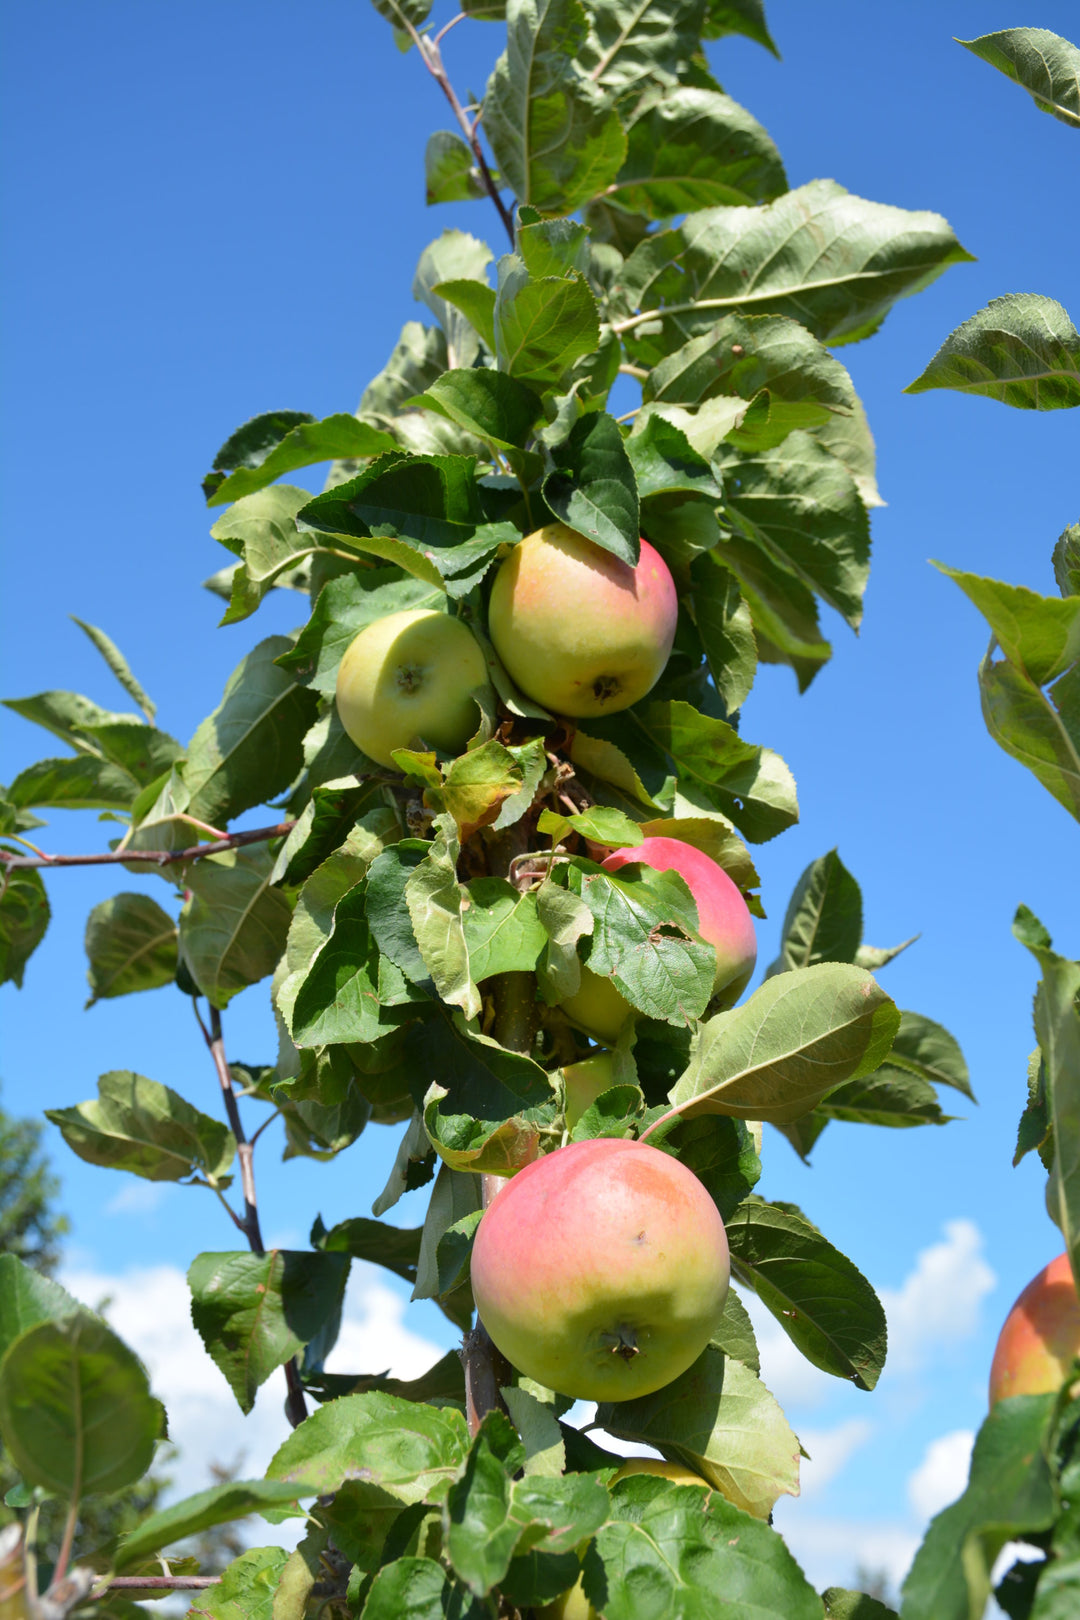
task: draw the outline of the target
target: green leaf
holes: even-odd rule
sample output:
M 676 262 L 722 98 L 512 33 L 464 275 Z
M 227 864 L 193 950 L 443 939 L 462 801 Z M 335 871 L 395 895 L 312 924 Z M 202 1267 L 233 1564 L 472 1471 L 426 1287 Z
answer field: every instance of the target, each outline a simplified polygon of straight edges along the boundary
M 1080 49 L 1066 39 L 1045 29 L 1017 28 L 991 33 L 969 41 L 957 41 L 1031 93 L 1037 107 L 1070 127 L 1080 129 Z
M 451 817 L 444 815 L 437 818 L 434 825 L 435 836 L 428 854 L 407 880 L 405 898 L 420 952 L 441 999 L 453 1006 L 460 1007 L 468 1019 L 477 1016 L 481 1009 L 480 997 L 472 979 L 462 919 L 463 889 L 457 879 L 456 868 L 459 846 L 457 832 Z
M 729 1611 L 734 1620 L 820 1620 L 823 1606 L 778 1533 L 765 1524 L 755 1521 L 715 1492 L 703 1502 L 701 1491 L 643 1474 L 621 1481 L 613 1493 L 612 1519 L 599 1530 L 584 1562 L 584 1592 L 591 1602 L 600 1604 L 606 1620 L 641 1620 L 640 1593 L 648 1592 L 656 1612 L 669 1620 L 692 1620 Z
M 904 1072 L 887 1061 L 872 1075 L 836 1088 L 807 1118 L 813 1121 L 835 1120 L 893 1128 L 907 1128 L 927 1124 L 943 1125 L 953 1117 L 943 1113 L 933 1087 L 925 1080 Z M 801 1122 L 796 1122 L 793 1131 L 797 1132 Z
M 725 1223 L 752 1190 L 761 1176 L 761 1162 L 750 1130 L 741 1120 L 713 1114 L 679 1122 L 658 1145 L 673 1152 L 700 1180 L 717 1206 Z M 643 1043 L 639 1038 L 636 1050 L 640 1050 Z
M 493 1039 L 470 1030 L 457 1009 L 447 1016 L 441 1013 L 409 1025 L 405 1042 L 405 1059 L 426 1091 L 428 1078 L 438 1076 L 438 1087 L 450 1101 L 438 1118 L 440 1150 L 447 1156 L 481 1145 L 498 1126 L 511 1121 L 513 1128 L 503 1140 L 512 1140 L 523 1129 L 534 1134 L 540 1126 L 551 1123 L 555 1114 L 555 1101 L 549 1075 L 529 1057 L 506 1049 Z M 436 1115 L 429 1102 L 427 1113 L 431 1126 L 435 1125 Z
M 1056 582 L 1063 597 L 1080 594 L 1080 524 L 1067 526 L 1055 544 L 1053 555 L 1053 562 Z
M 827 1620 L 897 1620 L 896 1613 L 874 1598 L 863 1593 L 830 1586 L 822 1595 Z
M 412 1299 L 436 1299 L 452 1292 L 462 1282 L 460 1276 L 448 1277 L 444 1285 L 443 1272 L 446 1267 L 445 1252 L 442 1267 L 439 1262 L 439 1252 L 447 1234 L 478 1220 L 481 1212 L 481 1185 L 479 1176 L 464 1174 L 444 1160 L 439 1168 L 429 1202 L 423 1226 Z M 469 1304 L 467 1328 L 471 1323 L 471 1294 Z
M 271 881 L 291 886 L 303 883 L 311 873 L 351 835 L 354 851 L 373 860 L 382 849 L 384 840 L 397 839 L 400 827 L 393 810 L 386 804 L 377 782 L 357 782 L 354 776 L 315 785 L 307 806 L 278 850 Z M 364 809 L 373 804 L 380 808 Z
M 726 1223 L 735 1274 L 741 1282 L 751 1286 L 804 1356 L 821 1370 L 854 1383 L 859 1389 L 873 1390 L 885 1362 L 887 1329 L 884 1311 L 870 1283 L 794 1206 L 770 1204 L 752 1194 Z
M 120 650 L 105 632 L 71 614 L 73 621 L 87 636 L 100 654 L 115 677 L 124 689 L 145 715 L 148 722 L 152 722 L 156 713 L 156 706 L 132 672 L 126 659 Z
M 634 568 L 640 555 L 638 495 L 634 471 L 617 423 L 608 413 L 589 413 L 576 423 L 567 440 L 552 452 L 555 467 L 543 484 L 543 497 L 554 514 L 566 524 Z
M 577 0 L 507 0 L 507 47 L 489 79 L 483 110 L 484 126 L 504 180 L 519 201 L 548 214 L 570 214 L 614 179 L 625 155 L 626 141 L 618 118 L 602 90 L 583 73 L 576 60 L 587 38 L 586 13 Z
M 0 1367 L 0 1428 L 7 1453 L 26 1482 L 75 1501 L 86 1495 L 119 1491 L 139 1479 L 149 1469 L 163 1425 L 163 1408 L 150 1394 L 146 1373 L 133 1353 L 99 1318 L 82 1308 L 57 1321 L 39 1321 L 11 1344 Z
M 316 698 L 276 665 L 275 659 L 292 645 L 287 637 L 273 636 L 259 643 L 240 663 L 228 680 L 221 704 L 198 727 L 189 746 L 183 776 L 190 796 L 187 808 L 191 815 L 217 826 L 276 795 L 288 786 L 303 766 L 302 740 L 315 716 Z
M 74 758 L 48 759 L 36 762 L 19 773 L 6 790 L 7 800 L 18 809 L 33 807 L 50 807 L 67 809 L 130 810 L 143 785 L 128 771 L 94 755 L 82 753 Z
M 448 282 L 473 281 L 486 288 L 486 274 L 492 255 L 487 245 L 468 233 L 454 229 L 447 229 L 422 252 L 413 280 L 413 296 L 429 308 L 446 334 L 447 367 L 452 368 L 469 368 L 478 362 L 480 355 L 479 333 L 468 318 L 463 319 L 456 306 L 442 296 L 441 285 Z
M 853 414 L 845 415 L 833 412 L 822 426 L 810 430 L 817 441 L 846 466 L 852 476 L 864 505 L 869 509 L 881 507 L 887 504 L 880 495 L 876 480 L 876 447 L 861 399 L 855 395 Z
M 720 500 L 722 493 L 716 474 L 709 462 L 691 446 L 685 434 L 670 421 L 660 415 L 645 415 L 643 427 L 638 425 L 624 444 L 633 468 L 639 494 L 643 500 L 655 495 L 686 492 Z
M 1025 765 L 1045 787 L 1075 818 L 1080 819 L 1080 673 L 1075 666 L 1060 678 L 1046 694 L 1006 659 L 993 660 L 993 642 L 978 670 L 983 717 L 991 736 L 1005 751 Z
M 722 1317 L 710 1343 L 730 1360 L 742 1363 L 756 1374 L 760 1374 L 759 1354 L 753 1327 L 749 1316 L 739 1296 L 733 1288 L 729 1288 Z
M 272 973 L 283 952 L 291 917 L 290 903 L 281 890 L 270 887 L 274 864 L 272 854 L 261 846 L 232 850 L 194 862 L 184 875 L 190 898 L 185 901 L 180 920 L 180 950 L 183 961 L 199 989 L 215 1006 L 224 1007 L 238 992 Z
M 408 398 L 422 391 L 448 367 L 445 336 L 441 328 L 410 321 L 405 324 L 387 364 L 365 389 L 357 413 L 358 418 L 390 431 L 397 429 L 399 414 Z M 360 471 L 354 462 L 339 463 L 332 471 L 327 488 L 345 481 Z
M 252 614 L 282 574 L 298 569 L 320 545 L 319 537 L 298 529 L 294 518 L 310 498 L 309 492 L 281 484 L 243 497 L 214 523 L 210 534 L 241 560 L 231 577 L 229 603 L 222 624 L 240 621 Z M 376 431 L 365 425 L 364 430 L 372 435 Z
M 765 18 L 763 0 L 708 0 L 703 37 L 710 40 L 732 35 L 742 35 L 760 44 L 779 59 L 779 53 L 770 35 Z
M 200 1593 L 193 1612 L 210 1620 L 273 1620 L 274 1601 L 289 1554 L 288 1550 L 277 1546 L 248 1549 L 226 1567 L 219 1583 Z
M 556 387 L 573 362 L 596 351 L 600 340 L 599 317 L 595 299 L 585 278 L 576 273 L 563 277 L 533 278 L 517 255 L 507 255 L 499 262 L 499 282 L 494 305 L 494 337 L 499 369 L 543 392 Z
M 1043 596 L 1022 586 L 1017 586 L 952 569 L 940 563 L 934 563 L 939 570 L 957 583 L 986 619 L 1001 649 L 1012 664 L 1036 686 L 1043 686 L 1054 680 L 1080 659 L 1080 597 L 1071 595 L 1063 598 Z
M 479 368 L 446 372 L 410 403 L 436 411 L 499 448 L 508 449 L 525 446 L 530 430 L 542 412 L 540 397 L 515 378 L 498 371 Z
M 410 456 L 398 451 L 375 458 L 359 475 L 310 501 L 301 511 L 301 520 L 315 528 L 328 530 L 350 544 L 420 573 L 424 549 L 455 545 L 470 538 L 482 519 L 476 488 L 474 457 L 451 455 Z M 396 537 L 415 544 L 390 546 L 385 542 Z
M 18 989 L 22 986 L 26 963 L 45 935 L 51 915 L 45 887 L 39 871 L 33 868 L 19 869 L 7 869 L 0 904 L 0 984 L 12 981 Z M 0 845 L 11 854 L 21 855 L 25 852 L 8 845 Z
M 758 654 L 750 608 L 735 577 L 715 553 L 709 552 L 696 559 L 691 567 L 692 602 L 695 622 L 713 681 L 728 713 L 733 715 L 740 709 L 751 689 L 756 675 Z
M 808 865 L 798 880 L 784 919 L 780 954 L 768 971 L 770 975 L 823 962 L 854 962 L 862 936 L 862 897 L 858 883 L 842 863 L 836 849 Z
M 425 199 L 428 205 L 477 199 L 487 194 L 473 153 L 460 136 L 447 131 L 436 131 L 429 137 L 425 152 Z
M 627 129 L 628 147 L 626 160 L 604 195 L 610 204 L 657 221 L 715 205 L 742 205 L 768 202 L 788 189 L 781 156 L 764 128 L 739 104 L 726 95 L 711 90 L 682 88 L 655 92 L 642 98 Z
M 116 1554 L 115 1567 L 120 1572 L 176 1543 L 220 1524 L 244 1517 L 265 1507 L 281 1506 L 295 1501 L 302 1492 L 284 1483 L 265 1480 L 228 1481 L 197 1493 L 149 1516 L 123 1538 Z
M 271 1250 L 262 1256 L 245 1252 L 209 1253 L 198 1255 L 187 1272 L 192 1295 L 192 1320 L 214 1362 L 225 1377 L 245 1414 L 252 1409 L 258 1388 L 272 1372 L 302 1350 L 340 1304 L 349 1268 L 349 1257 L 339 1253 Z
M 784 1124 L 811 1110 L 835 1085 L 872 1073 L 887 1056 L 901 1019 L 898 1010 L 867 972 L 850 965 L 822 963 L 771 977 L 742 1005 L 703 1023 L 692 1045 L 690 1065 L 671 1092 L 671 1102 L 690 1118 L 701 1112 L 716 1112 Z
M 881 1068 L 881 1074 L 886 1075 L 892 1070 L 899 1070 L 935 1085 L 948 1085 L 975 1101 L 969 1079 L 969 1071 L 958 1042 L 943 1026 L 921 1015 L 908 1011 L 901 1011 L 899 1026 L 887 1058 Z
M 628 340 L 640 363 L 652 364 L 713 324 L 721 312 L 734 309 L 791 316 L 827 344 L 856 340 L 874 332 L 897 299 L 923 289 L 950 265 L 970 260 L 943 219 L 934 213 L 908 211 L 858 199 L 833 181 L 819 180 L 797 189 L 758 209 L 719 207 L 695 212 L 680 227 L 647 237 L 628 258 L 619 275 L 615 294 L 631 314 L 615 322 L 615 331 L 633 335 Z
M 702 18 L 700 0 L 664 0 L 644 6 L 634 0 L 592 0 L 587 12 L 591 30 L 576 59 L 591 81 L 620 96 L 630 89 L 640 91 L 658 78 L 667 85 L 698 49 Z
M 596 804 L 583 812 L 564 814 L 544 809 L 537 820 L 537 832 L 551 836 L 554 844 L 563 839 L 568 831 L 577 832 L 580 836 L 593 842 L 614 847 L 639 845 L 643 840 L 643 834 L 638 823 L 616 809 Z
M 983 396 L 1022 409 L 1051 410 L 1080 405 L 1080 336 L 1064 308 L 1051 298 L 1035 294 L 1015 294 L 997 298 L 951 333 L 921 375 L 904 390 L 914 394 L 941 387 Z
M 535 1396 L 525 1387 L 512 1385 L 503 1388 L 501 1392 L 525 1450 L 524 1473 L 528 1476 L 558 1477 L 564 1473 L 566 1464 L 565 1443 L 553 1408 Z M 605 1501 L 603 1511 L 606 1516 L 607 1506 Z
M 365 1601 L 363 1613 L 366 1620 L 485 1620 L 489 1610 L 447 1573 L 442 1564 L 432 1558 L 417 1556 L 403 1556 L 385 1565 L 377 1571 Z
M 628 1402 L 600 1404 L 596 1415 L 599 1426 L 622 1439 L 654 1446 L 668 1458 L 694 1469 L 736 1507 L 758 1519 L 767 1519 L 781 1494 L 798 1495 L 799 1445 L 776 1401 L 750 1369 L 709 1346 L 687 1372 L 657 1393 Z
M 171 1089 L 129 1070 L 107 1072 L 98 1081 L 98 1098 L 70 1108 L 45 1111 L 48 1118 L 58 1126 L 68 1146 L 86 1162 L 127 1171 L 153 1181 L 179 1181 L 200 1172 L 213 1183 L 220 1185 L 235 1157 L 235 1139 L 225 1124 L 198 1110 Z
M 291 1011 L 290 1027 L 293 1039 L 300 1047 L 316 1047 L 335 1042 L 369 1042 L 384 1032 L 379 1020 L 380 956 L 366 921 L 365 886 L 361 881 L 336 903 L 331 931 L 296 990 Z
M 800 691 L 805 691 L 824 663 L 831 657 L 831 644 L 819 633 L 817 604 L 809 589 L 783 565 L 738 532 L 724 536 L 715 558 L 734 574 L 750 610 L 759 657 L 763 662 L 788 663 L 795 673 Z
M 699 940 L 697 908 L 681 876 L 641 866 L 636 877 L 571 868 L 571 880 L 595 920 L 588 960 L 591 971 L 611 980 L 620 993 L 646 1016 L 683 1026 L 700 1017 L 712 996 L 716 969 L 715 950 Z
M 479 1185 L 474 1176 L 482 1174 L 512 1175 L 537 1157 L 543 1127 L 553 1124 L 556 1111 L 553 1100 L 548 1097 L 539 1113 L 534 1110 L 531 1117 L 523 1112 L 508 1119 L 478 1120 L 466 1114 L 440 1114 L 440 1105 L 449 1093 L 437 1082 L 433 1082 L 425 1099 L 424 1122 L 429 1140 L 449 1172 L 472 1172 L 475 1196 L 479 1196 Z M 444 1214 L 432 1242 L 429 1293 L 435 1293 L 434 1281 L 439 1281 L 434 1252 L 445 1231 L 459 1219 L 455 1208 L 453 1214 Z M 436 1208 L 434 1200 L 429 1207 L 429 1220 Z
M 578 941 L 593 932 L 593 914 L 578 896 L 546 880 L 536 893 L 538 916 L 548 935 L 547 949 L 538 973 L 538 981 L 542 994 L 549 1005 L 553 1005 L 577 993 L 581 983 L 581 965 L 577 950 Z
M 462 917 L 472 977 L 478 983 L 497 974 L 533 970 L 547 943 L 547 933 L 538 916 L 536 897 L 533 893 L 520 891 L 504 879 L 488 877 L 475 879 L 468 885 L 469 904 Z
M 174 981 L 177 964 L 177 931 L 175 922 L 149 897 L 139 893 L 122 893 L 95 906 L 88 917 L 84 945 L 89 961 L 90 1007 L 98 1000 L 163 986 Z
M 1061 957 L 1046 947 L 1030 946 L 1043 972 L 1035 1003 L 1035 1029 L 1044 1064 L 1054 1142 L 1054 1164 L 1047 1194 L 1047 1211 L 1062 1231 L 1073 1267 L 1080 1270 L 1080 964 Z
M 377 1392 L 339 1398 L 310 1415 L 277 1450 L 267 1470 L 267 1477 L 316 1488 L 321 1495 L 337 1490 L 347 1479 L 363 1477 L 405 1503 L 442 1499 L 458 1472 L 470 1447 L 465 1416 L 452 1408 L 435 1408 Z
M 1005 1542 L 1050 1528 L 1057 1514 L 1049 1471 L 1043 1452 L 1043 1438 L 1053 1400 L 1051 1395 L 1013 1397 L 996 1403 L 976 1437 L 967 1489 L 959 1499 L 934 1518 L 902 1587 L 904 1620 L 967 1620 L 982 1613 L 990 1594 L 990 1571 Z
M 64 691 L 49 691 L 26 698 L 2 700 L 5 707 L 56 735 L 78 752 L 100 755 L 102 749 L 88 736 L 88 728 L 102 724 L 122 722 L 139 723 L 136 715 L 106 710 L 80 694 Z
M 14 1253 L 0 1254 L 0 1360 L 14 1341 L 27 1330 L 44 1321 L 56 1321 L 79 1310 L 78 1303 L 56 1282 L 23 1262 Z
M 453 818 L 463 844 L 480 828 L 494 823 L 503 804 L 521 787 L 523 779 L 521 767 L 510 751 L 499 742 L 493 739 L 455 758 L 447 769 L 436 800 Z
M 208 505 L 214 506 L 240 500 L 270 485 L 285 473 L 314 464 L 348 458 L 368 458 L 395 447 L 391 436 L 347 413 L 337 413 L 319 421 L 310 417 L 297 423 L 283 437 L 267 445 L 268 433 L 256 444 L 256 434 L 248 432 L 268 419 L 257 417 L 229 440 L 216 459 L 215 470 L 204 482 Z M 215 481 L 215 473 L 226 471 L 231 475 Z
M 418 29 L 426 20 L 431 9 L 431 0 L 371 0 L 379 14 L 392 24 L 396 34 L 404 34 L 405 23 L 410 23 Z

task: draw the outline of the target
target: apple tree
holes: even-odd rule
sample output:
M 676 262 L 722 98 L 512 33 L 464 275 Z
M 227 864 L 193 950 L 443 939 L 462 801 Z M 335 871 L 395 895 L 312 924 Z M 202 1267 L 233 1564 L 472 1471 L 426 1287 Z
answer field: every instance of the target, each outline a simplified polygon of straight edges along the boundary
M 693 1364 L 600 1407 L 588 1434 L 567 1421 L 574 1395 L 506 1362 L 474 1310 L 469 1258 L 478 1227 L 509 1177 L 541 1177 L 560 1151 L 667 1157 L 724 1223 L 733 1281 L 762 1302 L 813 1366 L 871 1392 L 886 1359 L 886 1318 L 871 1284 L 798 1207 L 756 1194 L 767 1122 L 805 1159 L 832 1122 L 899 1128 L 946 1123 L 941 1087 L 971 1094 L 960 1048 L 937 1023 L 896 1006 L 875 977 L 901 949 L 864 941 L 859 884 L 833 850 L 808 866 L 786 908 L 780 953 L 757 990 L 737 1003 L 753 953 L 726 972 L 728 938 L 705 914 L 718 891 L 746 918 L 764 915 L 752 850 L 797 822 L 796 783 L 781 757 L 742 726 L 759 661 L 786 665 L 803 692 L 831 657 L 819 612 L 860 625 L 876 493 L 873 438 L 839 348 L 872 336 L 892 306 L 968 256 L 942 217 L 861 199 L 828 180 L 789 189 L 781 156 L 761 124 L 719 88 L 704 47 L 734 32 L 774 50 L 760 0 L 476 0 L 436 31 L 426 0 L 377 0 L 378 11 L 445 97 L 455 126 L 429 138 L 427 202 L 475 199 L 499 240 L 447 229 L 422 253 L 412 288 L 427 317 L 387 336 L 388 360 L 352 412 L 258 414 L 226 438 L 202 484 L 229 562 L 213 580 L 230 625 L 253 618 L 272 589 L 306 594 L 311 612 L 298 635 L 257 638 L 185 746 L 158 725 L 155 704 L 109 636 L 83 625 L 134 707 L 118 712 L 63 688 L 7 702 L 57 741 L 3 790 L 2 975 L 18 984 L 49 923 L 47 888 L 73 863 L 104 866 L 123 884 L 90 913 L 86 944 L 95 998 L 155 991 L 191 999 L 205 1043 L 208 1092 L 192 1097 L 119 1067 L 79 1107 L 47 1110 L 75 1154 L 106 1169 L 208 1189 L 223 1205 L 223 1250 L 194 1256 L 188 1275 L 194 1324 L 244 1412 L 283 1384 L 292 1432 L 263 1473 L 176 1503 L 105 1546 L 77 1542 L 80 1500 L 126 1487 L 148 1469 L 167 1420 L 139 1361 L 100 1318 L 10 1257 L 0 1261 L 0 1431 L 22 1479 L 10 1496 L 25 1520 L 0 1546 L 11 1613 L 129 1616 L 131 1601 L 187 1586 L 204 1616 L 456 1616 L 749 1614 L 795 1620 L 885 1612 L 859 1593 L 815 1592 L 769 1520 L 779 1496 L 798 1493 L 800 1444 L 760 1373 L 752 1324 L 736 1290 L 713 1309 Z M 257 1144 L 280 1119 L 289 1153 L 331 1160 L 370 1128 L 401 1132 L 393 1174 L 331 1230 L 316 1220 L 306 1250 L 266 1249 L 255 1181 Z M 328 1367 L 352 1260 L 387 1266 L 463 1330 L 463 1345 L 414 1382 Z M 540 536 L 624 593 L 660 578 L 668 608 L 614 683 L 553 638 L 610 651 L 626 627 L 603 594 L 557 575 L 548 619 L 512 590 Z M 302 1522 L 294 1553 L 267 1539 L 213 1579 L 170 1552 L 184 1538 L 249 1512 Z M 448 28 L 506 33 L 479 105 L 451 85 L 439 46 Z M 42 812 L 86 807 L 119 824 L 109 849 L 57 857 L 40 848 Z M 268 983 L 279 1045 L 240 1066 L 228 1046 L 229 1002 Z M 650 1445 L 683 1473 L 621 1476 L 604 1434 Z M 37 1518 L 46 1497 L 66 1504 L 68 1529 L 52 1569 L 38 1560 Z M 705 886 L 648 853 L 660 841 L 687 849 L 715 874 Z M 432 1187 L 422 1229 L 385 1221 L 404 1190 Z M 594 706 L 544 699 L 551 674 L 590 686 Z M 590 984 L 618 1014 L 601 1029 L 581 999 Z M 558 1211 L 588 1239 L 589 1205 Z M 321 492 L 293 480 L 330 463 Z M 519 1281 L 538 1286 L 525 1246 Z

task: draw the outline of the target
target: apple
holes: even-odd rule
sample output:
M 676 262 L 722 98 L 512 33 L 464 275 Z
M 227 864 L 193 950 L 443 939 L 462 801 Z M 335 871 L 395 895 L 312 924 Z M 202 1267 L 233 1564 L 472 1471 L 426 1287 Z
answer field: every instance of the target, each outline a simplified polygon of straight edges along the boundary
M 496 1346 L 521 1373 L 562 1394 L 589 1401 L 628 1400 L 663 1387 L 688 1369 L 706 1347 L 723 1311 L 729 1280 L 729 1253 L 724 1226 L 716 1206 L 696 1176 L 679 1161 L 649 1145 L 623 1139 L 603 1138 L 566 1145 L 523 1168 L 502 1187 L 479 1223 L 471 1261 L 472 1288 L 480 1318 Z
M 608 1052 L 601 1052 L 581 1061 L 565 1066 L 562 1071 L 565 1085 L 565 1115 L 567 1129 L 572 1130 L 584 1114 L 600 1095 L 614 1085 L 614 1060 Z
M 1008 1315 L 996 1345 L 990 1375 L 990 1406 L 1006 1397 L 1057 1391 L 1067 1376 L 1074 1357 L 1080 1353 L 1080 1306 L 1067 1252 L 1050 1262 L 1023 1290 Z
M 422 742 L 448 753 L 459 753 L 479 726 L 479 712 L 472 693 L 487 683 L 486 661 L 479 645 L 463 621 L 435 610 L 414 609 L 383 616 L 364 627 L 351 642 L 339 666 L 336 691 L 337 709 L 345 731 L 361 751 L 379 764 L 393 768 L 393 750 Z
M 723 868 L 704 852 L 680 840 L 667 837 L 646 837 L 640 845 L 617 848 L 600 863 L 610 873 L 637 862 L 659 871 L 676 870 L 685 880 L 698 909 L 700 937 L 716 948 L 717 958 L 714 993 L 723 1006 L 732 1006 L 747 985 L 756 963 L 757 945 L 753 920 L 742 894 Z M 584 965 L 579 991 L 560 1005 L 570 1020 L 598 1041 L 614 1042 L 632 1009 L 610 980 L 600 976 Z
M 711 1489 L 706 1481 L 683 1465 L 670 1463 L 655 1458 L 635 1457 L 627 1460 L 612 1477 L 608 1485 L 613 1486 L 623 1479 L 636 1474 L 645 1474 L 663 1477 L 676 1484 L 697 1486 Z M 559 1598 L 539 1611 L 540 1620 L 598 1620 L 598 1612 L 589 1603 L 584 1594 L 582 1580 Z
M 491 592 L 488 620 L 492 643 L 509 674 L 526 696 L 556 713 L 576 717 L 593 717 L 619 712 L 639 700 L 655 685 L 667 662 L 675 634 L 678 605 L 673 577 L 658 552 L 642 538 L 636 568 L 562 524 L 554 523 L 524 537 L 500 566 Z

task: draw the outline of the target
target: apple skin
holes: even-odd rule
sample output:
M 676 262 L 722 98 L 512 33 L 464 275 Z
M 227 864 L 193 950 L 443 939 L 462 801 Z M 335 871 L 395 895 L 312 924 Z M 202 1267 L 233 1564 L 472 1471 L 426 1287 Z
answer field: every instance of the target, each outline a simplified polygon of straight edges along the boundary
M 464 622 L 436 610 L 414 609 L 387 615 L 365 626 L 351 642 L 339 666 L 336 691 L 337 708 L 344 729 L 356 745 L 375 762 L 394 769 L 393 750 L 408 747 L 418 739 L 450 754 L 459 753 L 477 729 L 480 714 L 471 693 L 486 684 L 488 677 L 484 654 Z
M 617 848 L 600 863 L 606 871 L 614 872 L 637 861 L 658 871 L 675 870 L 684 878 L 698 908 L 700 936 L 715 947 L 718 959 L 713 991 L 723 1006 L 733 1005 L 748 983 L 756 964 L 757 945 L 753 919 L 738 888 L 722 867 L 704 852 L 675 838 L 647 836 L 640 845 Z M 567 1017 L 595 1039 L 614 1043 L 632 1008 L 611 981 L 598 975 L 584 965 L 580 990 L 561 1004 Z
M 643 538 L 636 568 L 558 522 L 527 535 L 500 565 L 490 596 L 488 623 L 492 642 L 507 671 L 525 695 L 557 714 L 583 718 L 615 713 L 635 703 L 655 685 L 668 661 L 675 633 L 679 605 L 672 576 L 658 552 Z
M 519 1371 L 561 1394 L 597 1401 L 632 1399 L 665 1386 L 687 1369 L 706 1347 L 722 1313 L 729 1282 L 728 1244 L 720 1213 L 698 1178 L 679 1161 L 648 1145 L 623 1139 L 604 1138 L 568 1144 L 525 1167 L 504 1185 L 484 1214 L 477 1231 L 471 1262 L 472 1289 L 480 1318 L 496 1346 Z
M 565 1114 L 567 1130 L 572 1130 L 582 1116 L 601 1094 L 615 1084 L 613 1073 L 615 1061 L 608 1052 L 600 1052 L 576 1063 L 565 1066 L 562 1071 L 565 1084 Z
M 1057 1392 L 1067 1375 L 1075 1355 L 1080 1354 L 1080 1307 L 1067 1252 L 1050 1262 L 1023 1290 L 1008 1315 L 996 1345 L 990 1375 L 990 1406 L 1008 1396 Z

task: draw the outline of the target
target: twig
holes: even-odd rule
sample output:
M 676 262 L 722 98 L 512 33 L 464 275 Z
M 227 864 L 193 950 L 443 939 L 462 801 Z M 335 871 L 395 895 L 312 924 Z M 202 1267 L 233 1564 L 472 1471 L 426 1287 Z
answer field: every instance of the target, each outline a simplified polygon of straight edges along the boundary
M 176 1590 L 202 1590 L 220 1582 L 221 1576 L 117 1576 L 108 1582 L 106 1590 L 145 1589 L 166 1592 Z
M 0 849 L 0 860 L 9 870 L 118 864 L 147 864 L 162 867 L 200 859 L 210 855 L 287 835 L 296 824 L 295 820 L 288 820 L 272 826 L 233 833 L 177 851 L 153 850 L 119 850 L 102 853 L 79 855 L 43 855 L 39 857 L 24 857 Z
M 245 1134 L 225 1052 L 220 1010 L 210 1005 L 210 1026 L 208 1030 L 199 1010 L 197 1000 L 193 997 L 193 1007 L 216 1070 L 230 1127 L 236 1142 L 241 1172 L 241 1183 L 245 1213 L 242 1221 L 230 1210 L 236 1223 L 247 1239 L 250 1248 L 255 1255 L 263 1256 L 265 1252 L 258 1213 L 253 1163 L 253 1142 L 249 1142 Z M 302 1383 L 295 1357 L 285 1364 L 287 1389 L 286 1414 L 294 1427 L 303 1422 L 308 1413 Z
M 70 1504 L 65 1523 L 62 1541 L 50 1585 L 56 1585 L 63 1580 L 67 1570 L 75 1535 L 78 1520 L 79 1498 L 81 1491 L 77 1491 Z

